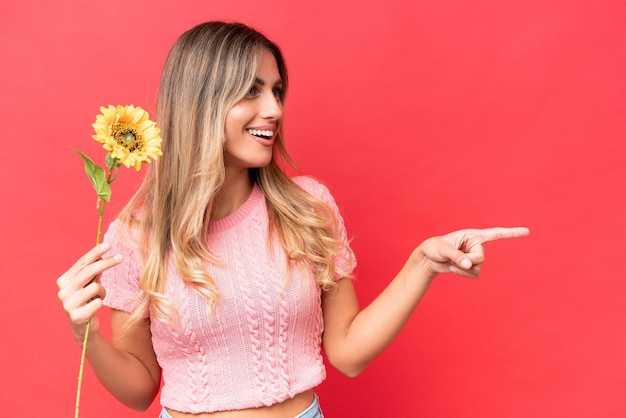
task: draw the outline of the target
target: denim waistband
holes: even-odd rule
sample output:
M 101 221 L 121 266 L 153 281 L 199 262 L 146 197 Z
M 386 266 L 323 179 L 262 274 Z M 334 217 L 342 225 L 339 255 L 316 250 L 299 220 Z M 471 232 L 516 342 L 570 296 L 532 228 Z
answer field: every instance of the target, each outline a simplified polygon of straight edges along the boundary
M 294 418 L 323 418 L 323 414 L 319 403 L 319 399 L 315 393 L 314 399 L 310 405 L 302 412 Z
M 310 405 L 302 412 L 293 418 L 323 418 L 323 414 L 320 407 L 319 398 L 315 395 L 314 399 Z M 173 418 L 168 412 L 165 408 L 162 408 L 159 418 Z

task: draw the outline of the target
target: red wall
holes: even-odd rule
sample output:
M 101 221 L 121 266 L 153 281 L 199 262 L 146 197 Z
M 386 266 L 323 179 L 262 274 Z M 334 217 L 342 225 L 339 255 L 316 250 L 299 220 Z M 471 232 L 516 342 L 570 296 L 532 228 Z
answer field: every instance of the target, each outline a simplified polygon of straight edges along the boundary
M 427 237 L 463 227 L 527 225 L 533 232 L 528 239 L 488 244 L 484 274 L 478 282 L 445 275 L 439 278 L 400 336 L 374 364 L 355 380 L 332 372 L 319 391 L 327 417 L 614 417 L 626 415 L 626 314 L 624 268 L 625 196 L 625 144 L 626 5 L 620 0 L 533 0 L 321 1 L 317 2 L 200 0 L 97 2 L 93 1 L 0 2 L 0 131 L 2 135 L 0 243 L 0 311 L 4 339 L 0 360 L 2 409 L 13 416 L 71 417 L 79 356 L 56 297 L 55 278 L 95 241 L 95 198 L 73 147 L 98 158 L 104 153 L 90 137 L 92 123 L 100 105 L 132 103 L 153 110 L 161 64 L 175 37 L 194 24 L 211 19 L 239 20 L 257 26 L 284 47 L 293 83 L 286 107 L 288 145 L 303 171 L 327 182 L 343 210 L 359 261 L 357 288 L 363 305 L 369 302 L 393 276 L 413 248 Z M 158 416 L 156 404 L 144 415 L 127 410 L 112 399 L 88 372 L 83 390 L 83 417 Z M 125 169 L 114 186 L 108 219 L 119 209 L 140 181 L 140 174 Z

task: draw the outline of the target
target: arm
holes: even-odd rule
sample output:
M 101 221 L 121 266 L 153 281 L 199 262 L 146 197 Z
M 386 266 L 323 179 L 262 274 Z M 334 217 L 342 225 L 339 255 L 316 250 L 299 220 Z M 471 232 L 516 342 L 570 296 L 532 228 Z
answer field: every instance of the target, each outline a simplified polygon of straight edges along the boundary
M 92 278 L 121 262 L 121 257 L 100 258 L 110 248 L 107 243 L 94 248 L 82 257 L 56 281 L 59 288 L 58 296 L 68 316 L 73 335 L 78 344 L 82 346 L 86 324 L 91 318 L 90 333 L 87 346 L 86 355 L 95 373 L 107 390 L 123 403 L 136 410 L 146 410 L 157 395 L 160 385 L 160 371 L 152 345 L 148 318 L 127 327 L 128 313 L 112 310 L 113 345 L 100 334 L 96 313 L 101 308 L 105 290 L 99 283 L 91 283 Z
M 125 324 L 129 316 L 126 312 L 113 310 L 111 314 L 113 334 L 113 344 L 109 343 L 100 333 L 90 334 L 86 355 L 97 377 L 107 390 L 121 402 L 133 409 L 143 411 L 149 407 L 159 392 L 161 371 L 152 346 L 149 320 L 146 318 L 126 329 Z
M 339 280 L 337 288 L 323 294 L 322 304 L 325 329 L 322 340 L 326 355 L 330 363 L 340 371 L 349 376 L 356 376 L 376 357 L 386 348 L 400 331 L 426 292 L 430 284 L 439 273 L 451 272 L 462 276 L 474 278 L 478 277 L 484 260 L 483 243 L 493 240 L 526 236 L 530 232 L 525 228 L 493 228 L 482 230 L 464 230 L 426 240 L 415 249 L 399 273 L 376 299 L 364 309 L 360 310 L 352 283 L 349 279 Z

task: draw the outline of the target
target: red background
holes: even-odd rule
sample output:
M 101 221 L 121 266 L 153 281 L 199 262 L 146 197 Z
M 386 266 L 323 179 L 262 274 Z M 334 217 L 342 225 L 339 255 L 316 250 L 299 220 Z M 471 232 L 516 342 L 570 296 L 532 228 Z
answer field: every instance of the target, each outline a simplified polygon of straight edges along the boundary
M 95 197 L 74 148 L 100 159 L 105 153 L 89 136 L 100 105 L 132 103 L 153 111 L 160 70 L 166 54 L 177 36 L 197 22 L 214 19 L 239 20 L 259 28 L 283 46 L 293 83 L 285 110 L 288 146 L 304 172 L 328 183 L 342 209 L 359 261 L 357 288 L 363 306 L 385 287 L 415 246 L 429 236 L 465 227 L 526 225 L 533 231 L 528 239 L 488 244 L 484 273 L 479 281 L 440 276 L 397 340 L 357 379 L 348 379 L 329 369 L 329 379 L 318 389 L 327 417 L 626 417 L 626 316 L 624 268 L 624 189 L 626 66 L 625 3 L 620 0 L 529 0 L 325 1 L 313 2 L 279 1 L 181 0 L 166 2 L 109 0 L 103 1 L 0 2 L 0 125 L 2 134 L 0 244 L 0 312 L 3 336 L 0 389 L 2 413 L 20 417 L 72 417 L 79 354 L 56 296 L 55 279 L 95 241 Z M 144 415 L 130 411 L 111 398 L 88 370 L 83 388 L 82 417 L 158 416 L 158 402 Z M 141 175 L 125 169 L 113 187 L 113 203 L 107 208 L 107 221 L 118 211 L 140 181 Z

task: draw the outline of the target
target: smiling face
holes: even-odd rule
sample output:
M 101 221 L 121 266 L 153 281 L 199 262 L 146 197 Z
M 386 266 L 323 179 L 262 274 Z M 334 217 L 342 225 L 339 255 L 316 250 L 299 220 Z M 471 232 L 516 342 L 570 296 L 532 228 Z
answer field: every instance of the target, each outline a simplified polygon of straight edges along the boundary
M 227 114 L 225 124 L 226 141 L 224 161 L 227 170 L 239 170 L 266 166 L 270 162 L 273 154 L 273 146 L 283 114 L 283 84 L 274 55 L 268 50 L 263 48 L 260 53 L 257 71 L 254 84 L 250 88 L 245 96 L 231 108 Z

